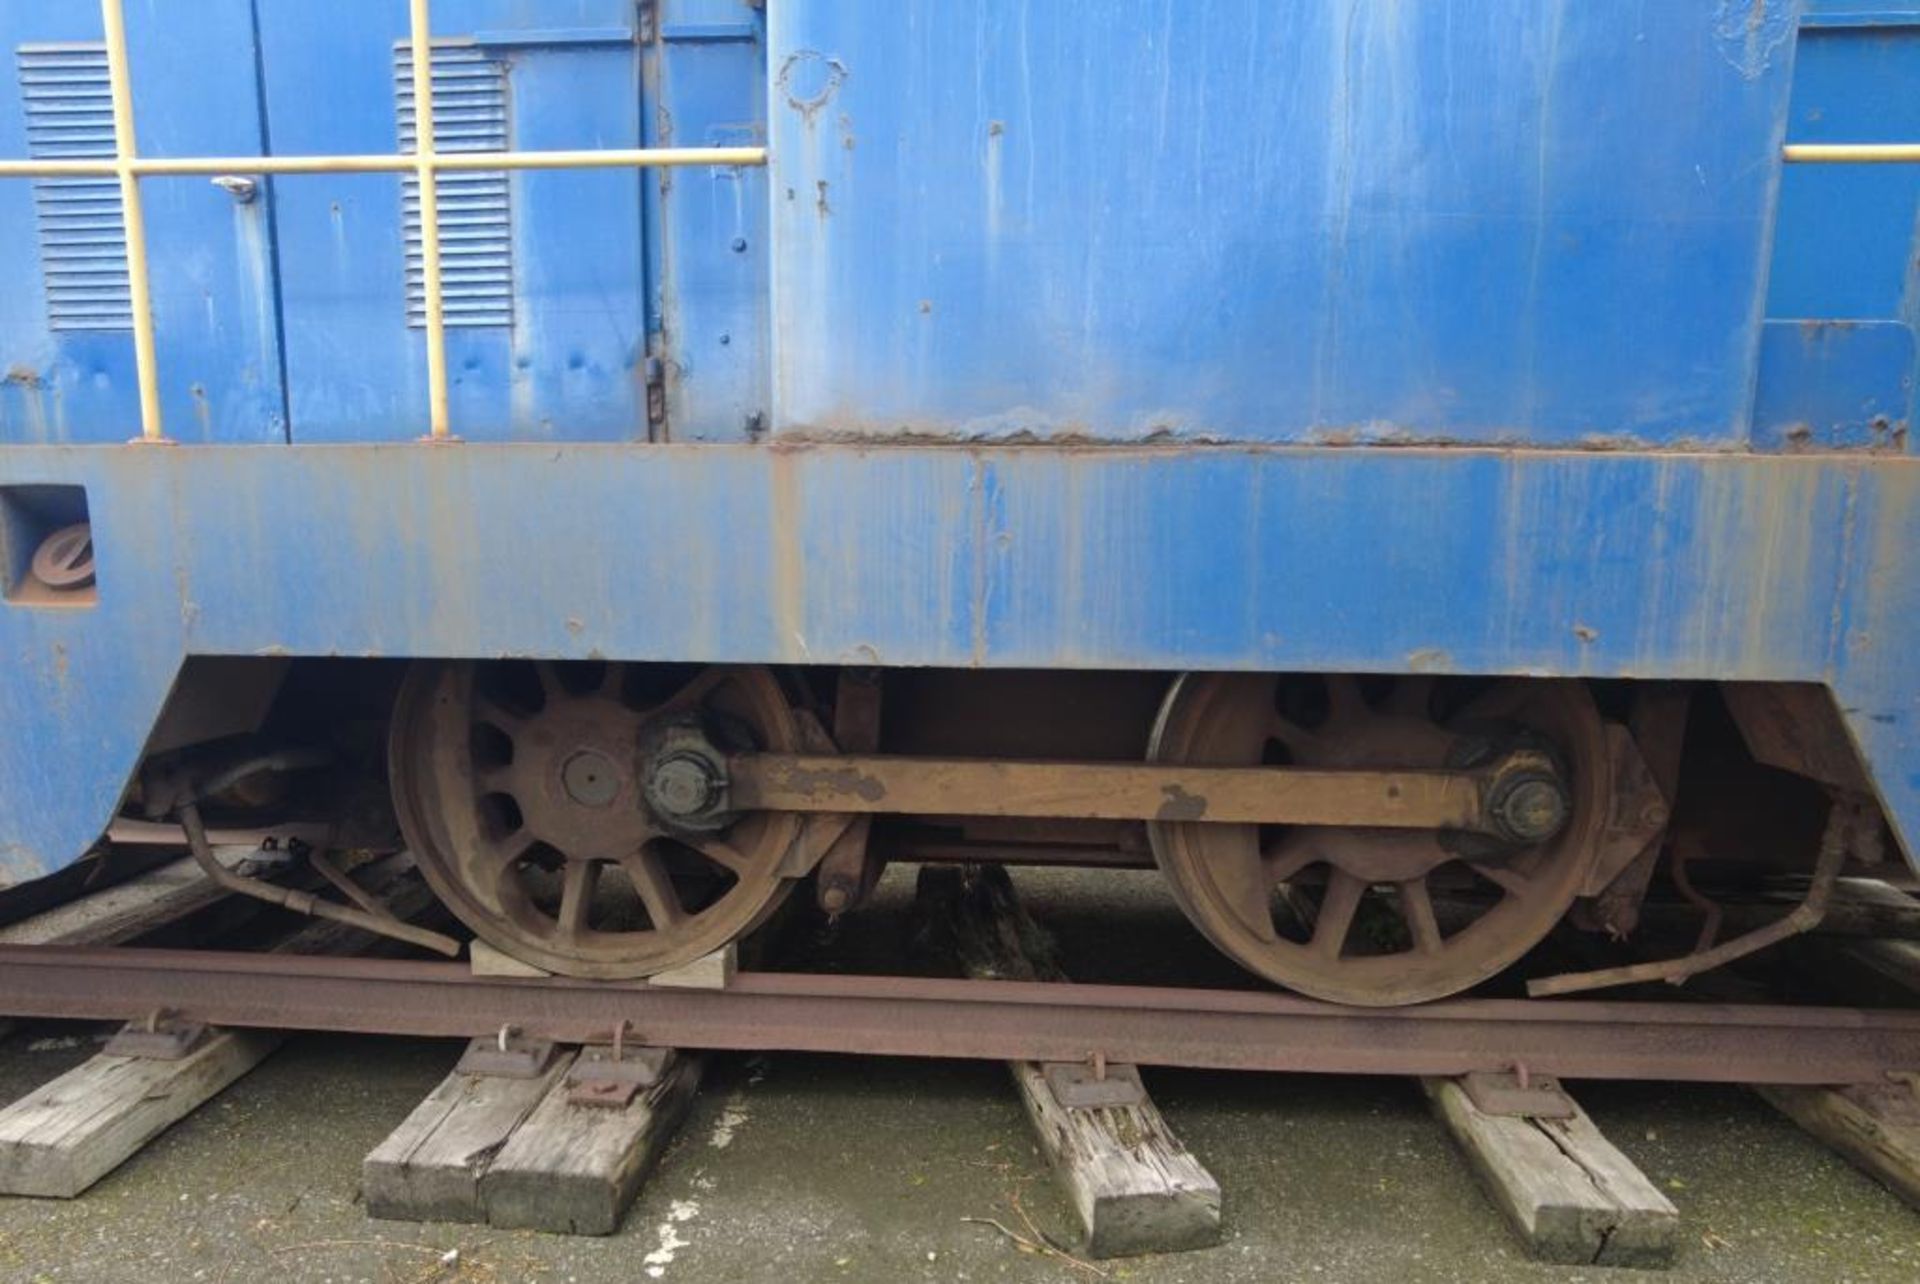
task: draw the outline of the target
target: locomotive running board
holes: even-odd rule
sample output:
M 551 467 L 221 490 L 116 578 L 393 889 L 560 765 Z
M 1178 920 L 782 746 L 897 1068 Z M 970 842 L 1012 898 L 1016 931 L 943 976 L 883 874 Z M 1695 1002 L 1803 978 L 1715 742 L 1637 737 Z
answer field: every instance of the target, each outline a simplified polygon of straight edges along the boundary
M 1557 1077 L 1788 1084 L 1886 1083 L 1887 1072 L 1920 1067 L 1920 1011 L 1613 1001 L 1457 1000 L 1391 1009 L 1350 1008 L 1270 992 L 871 976 L 742 973 L 725 990 L 693 991 L 625 983 L 486 977 L 456 963 L 121 948 L 0 947 L 0 1014 L 47 1018 L 132 1019 L 162 1008 L 213 1025 L 466 1038 L 510 1028 L 564 1042 L 604 1041 L 621 1021 L 635 1040 L 690 1049 L 768 1050 L 1071 1062 L 1099 1052 L 1112 1061 L 1222 1069 L 1450 1076 L 1515 1065 Z

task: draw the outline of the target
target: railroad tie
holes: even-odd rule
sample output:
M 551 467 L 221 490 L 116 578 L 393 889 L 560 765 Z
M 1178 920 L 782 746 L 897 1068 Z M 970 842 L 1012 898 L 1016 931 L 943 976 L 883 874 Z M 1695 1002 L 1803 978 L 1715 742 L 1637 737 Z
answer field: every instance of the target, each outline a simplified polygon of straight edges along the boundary
M 1125 1063 L 1108 1063 L 1092 1048 L 1087 1064 L 1008 1061 L 1008 1068 L 1039 1143 L 1083 1227 L 1087 1256 L 1105 1258 L 1200 1249 L 1220 1242 L 1222 1194 L 1218 1182 L 1176 1136 L 1142 1086 L 1137 1068 Z M 986 865 L 961 867 L 923 866 L 917 883 L 916 912 L 923 941 L 939 953 L 952 954 L 971 977 L 1066 982 L 1045 933 L 1020 906 L 1004 867 Z
M 124 1056 L 115 1044 L 0 1111 L 0 1194 L 73 1199 L 264 1060 L 285 1040 L 277 1031 L 183 1028 L 170 1049 L 161 1015 L 156 1012 L 144 1051 L 124 1034 L 119 1046 L 135 1045 Z M 170 866 L 47 915 L 69 924 L 55 939 L 78 944 L 110 927 L 115 940 L 125 940 L 209 907 L 225 896 L 202 877 Z M 312 921 L 281 939 L 271 951 L 284 954 L 357 954 L 376 947 L 376 937 L 332 923 Z M 366 878 L 404 915 L 424 912 L 431 898 L 406 857 L 396 855 L 376 864 Z
M 1603 1135 L 1586 1113 L 1551 1080 L 1536 1080 L 1528 1094 L 1558 1100 L 1538 1114 L 1521 1105 L 1505 1108 L 1496 1100 L 1476 1100 L 1475 1082 L 1483 1076 L 1423 1079 L 1422 1084 L 1436 1114 L 1470 1162 L 1497 1207 L 1536 1259 L 1555 1263 L 1637 1267 L 1670 1267 L 1677 1249 L 1680 1223 L 1677 1209 L 1639 1169 Z

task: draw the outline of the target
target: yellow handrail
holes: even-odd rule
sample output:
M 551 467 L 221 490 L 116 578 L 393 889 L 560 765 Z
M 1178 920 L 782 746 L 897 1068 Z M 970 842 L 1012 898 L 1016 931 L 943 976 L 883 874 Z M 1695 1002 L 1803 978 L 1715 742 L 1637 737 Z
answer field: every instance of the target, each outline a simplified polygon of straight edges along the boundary
M 719 165 L 752 166 L 764 164 L 768 155 L 764 147 L 690 147 L 676 148 L 566 150 L 440 153 L 433 162 L 438 171 L 628 168 Z M 365 155 L 288 155 L 241 157 L 173 158 L 136 158 L 127 166 L 138 177 L 173 177 L 266 174 L 300 175 L 415 172 L 419 162 L 414 154 L 373 154 Z M 0 160 L 0 177 L 94 177 L 118 175 L 121 167 L 110 158 L 50 160 Z
M 137 150 L 122 0 L 102 0 L 102 12 L 115 140 L 115 167 L 121 199 L 127 258 L 136 370 L 143 442 L 156 443 L 165 440 L 158 381 L 156 347 L 142 197 L 138 176 L 132 168 Z
M 416 140 L 416 176 L 420 214 L 424 316 L 427 361 L 430 438 L 443 442 L 450 437 L 437 172 L 432 159 L 436 150 L 430 36 L 429 0 L 410 0 L 410 47 Z
M 1787 144 L 1782 151 L 1783 160 L 1792 163 L 1920 163 L 1920 143 L 1851 143 L 1809 144 Z

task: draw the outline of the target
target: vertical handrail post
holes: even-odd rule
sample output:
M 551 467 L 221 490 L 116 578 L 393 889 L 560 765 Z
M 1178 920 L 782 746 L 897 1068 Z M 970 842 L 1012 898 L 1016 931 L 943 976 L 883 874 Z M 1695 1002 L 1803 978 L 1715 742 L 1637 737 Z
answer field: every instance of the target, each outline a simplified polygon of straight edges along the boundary
M 420 210 L 424 316 L 429 394 L 430 439 L 438 442 L 450 439 L 440 232 L 438 211 L 429 0 L 410 0 L 410 46 L 415 124 L 415 166 Z
M 128 274 L 133 341 L 141 418 L 141 442 L 157 443 L 166 441 L 160 399 L 147 242 L 139 177 L 134 168 L 138 153 L 134 122 L 131 81 L 122 0 L 101 0 L 101 6 L 115 140 L 114 165 L 121 199 Z

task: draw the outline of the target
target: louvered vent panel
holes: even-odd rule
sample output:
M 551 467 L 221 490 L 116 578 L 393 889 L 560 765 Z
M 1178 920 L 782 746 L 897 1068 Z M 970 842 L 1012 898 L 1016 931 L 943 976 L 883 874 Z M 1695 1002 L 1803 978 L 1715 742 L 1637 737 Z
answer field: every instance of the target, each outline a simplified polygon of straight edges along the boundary
M 510 326 L 512 321 L 513 285 L 509 178 L 505 172 L 441 172 L 437 184 L 441 235 L 444 319 L 447 326 Z M 435 45 L 432 54 L 436 147 L 441 152 L 505 151 L 509 146 L 506 66 L 470 45 Z M 407 260 L 408 323 L 417 328 L 425 325 L 418 180 L 404 178 L 404 226 Z M 404 43 L 395 47 L 395 76 L 401 149 L 410 153 L 417 149 L 410 48 Z
M 130 330 L 132 325 L 124 223 L 117 179 L 88 177 L 34 179 L 34 196 L 50 327 L 53 331 Z M 17 52 L 30 155 L 34 159 L 112 158 L 116 153 L 105 47 L 97 44 L 23 45 Z

